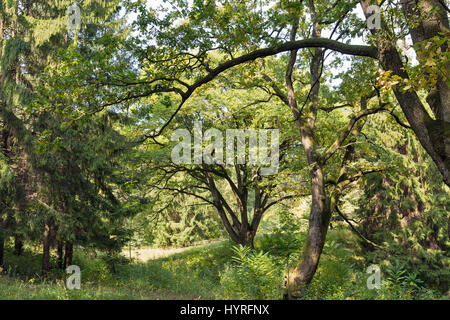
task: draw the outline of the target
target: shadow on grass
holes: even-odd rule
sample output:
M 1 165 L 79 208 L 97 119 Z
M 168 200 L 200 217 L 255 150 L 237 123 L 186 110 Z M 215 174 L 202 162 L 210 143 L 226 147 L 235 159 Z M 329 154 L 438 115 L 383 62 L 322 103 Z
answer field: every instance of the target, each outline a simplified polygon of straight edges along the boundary
M 216 299 L 220 284 L 219 275 L 225 264 L 232 259 L 231 242 L 226 241 L 211 244 L 174 254 L 168 257 L 160 258 L 143 262 L 134 262 L 127 266 L 120 265 L 117 273 L 114 277 L 118 283 L 125 285 L 131 283 L 134 288 L 146 287 L 154 291 L 165 290 L 172 293 L 176 296 L 187 299 Z
M 216 299 L 219 286 L 219 274 L 225 263 L 229 262 L 232 254 L 230 242 L 225 241 L 210 244 L 146 262 L 127 262 L 116 265 L 116 272 L 112 274 L 109 267 L 105 262 L 101 255 L 94 256 L 89 253 L 79 251 L 74 254 L 74 264 L 81 266 L 81 290 L 68 290 L 65 286 L 66 275 L 63 270 L 57 269 L 56 257 L 52 255 L 51 264 L 52 270 L 45 278 L 40 274 L 42 254 L 34 252 L 30 249 L 25 250 L 22 256 L 15 256 L 9 246 L 5 251 L 5 264 L 0 279 L 0 299 L 41 299 L 45 300 L 62 299 L 160 299 L 164 300 L 183 299 Z

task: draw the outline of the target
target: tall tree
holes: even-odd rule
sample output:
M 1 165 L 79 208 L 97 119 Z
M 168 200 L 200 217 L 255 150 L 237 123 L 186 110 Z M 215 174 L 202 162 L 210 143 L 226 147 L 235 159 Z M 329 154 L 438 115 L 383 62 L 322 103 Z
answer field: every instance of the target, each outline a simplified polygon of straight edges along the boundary
M 251 247 L 264 213 L 270 208 L 277 204 L 293 197 L 295 193 L 282 188 L 294 175 L 289 168 L 289 163 L 294 157 L 292 135 L 293 126 L 288 130 L 286 125 L 281 133 L 280 141 L 275 140 L 279 137 L 268 134 L 273 129 L 281 130 L 280 125 L 283 121 L 278 116 L 279 103 L 269 103 L 272 98 L 262 99 L 266 92 L 257 88 L 252 88 L 227 76 L 227 79 L 200 93 L 196 98 L 189 102 L 184 111 L 180 112 L 164 135 L 164 140 L 168 140 L 178 129 L 191 135 L 191 142 L 183 141 L 183 145 L 188 145 L 189 150 L 183 150 L 183 157 L 191 159 L 184 162 L 174 162 L 172 151 L 178 142 L 155 145 L 149 141 L 140 148 L 142 154 L 139 161 L 131 160 L 139 165 L 132 174 L 137 175 L 142 182 L 138 186 L 145 185 L 152 191 L 151 196 L 159 197 L 163 193 L 163 201 L 168 202 L 166 193 L 172 193 L 174 198 L 178 194 L 195 198 L 202 203 L 214 207 L 229 237 L 236 243 Z M 170 115 L 162 102 L 161 112 L 149 117 L 137 112 L 138 130 L 163 114 Z M 264 151 L 271 162 L 264 164 L 260 162 L 250 163 L 251 159 L 263 159 Z M 250 141 L 252 133 L 258 143 L 259 149 L 250 149 Z M 241 130 L 242 139 L 233 136 L 228 129 Z M 237 146 L 230 156 L 227 145 L 230 141 Z M 263 150 L 263 137 L 264 133 L 268 143 L 268 150 Z M 231 156 L 240 161 L 230 165 L 227 159 Z M 258 131 L 258 124 L 263 124 L 267 131 L 263 133 Z M 243 148 L 242 159 L 234 152 Z M 243 87 L 240 93 L 229 89 Z M 193 139 L 202 139 L 191 146 Z M 264 175 L 264 171 L 274 170 L 268 175 Z M 208 136 L 214 132 L 215 136 Z
M 238 66 L 283 53 L 289 53 L 283 87 L 279 83 L 280 78 L 262 77 L 262 81 L 291 109 L 309 165 L 312 200 L 308 238 L 288 294 L 295 298 L 311 280 L 317 267 L 331 216 L 336 207 L 343 186 L 363 175 L 367 170 L 357 170 L 351 175 L 349 171 L 353 150 L 345 144 L 362 131 L 360 121 L 369 115 L 380 112 L 388 112 L 402 125 L 406 126 L 393 111 L 387 109 L 379 90 L 391 90 L 415 134 L 436 165 L 446 184 L 450 185 L 448 129 L 448 45 L 448 22 L 446 8 L 438 1 L 419 1 L 419 7 L 410 7 L 405 1 L 397 9 L 392 7 L 397 2 L 384 2 L 383 9 L 389 9 L 386 19 L 381 17 L 380 28 L 369 31 L 367 22 L 358 18 L 354 12 L 360 4 L 367 18 L 371 17 L 370 5 L 376 1 L 366 1 L 347 3 L 339 0 L 332 4 L 325 1 L 250 1 L 213 2 L 176 3 L 176 9 L 148 10 L 145 1 L 126 2 L 129 8 L 139 13 L 134 26 L 138 36 L 130 37 L 125 46 L 136 60 L 138 70 L 113 72 L 105 65 L 107 76 L 99 76 L 87 67 L 74 67 L 77 79 L 93 79 L 77 97 L 86 102 L 93 93 L 101 103 L 84 110 L 87 115 L 113 105 L 130 105 L 150 112 L 156 112 L 140 101 L 147 99 L 174 100 L 173 95 L 179 96 L 175 106 L 169 110 L 171 114 L 162 121 L 155 119 L 147 130 L 143 130 L 141 140 L 155 141 L 170 125 L 182 108 L 203 88 Z M 315 129 L 320 108 L 334 109 L 334 105 L 322 106 L 320 100 L 321 80 L 325 50 L 358 57 L 366 57 L 379 62 L 382 69 L 374 90 L 375 74 L 369 66 L 363 72 L 371 84 L 355 91 L 351 101 L 339 101 L 345 104 L 359 104 L 358 108 L 332 141 L 320 141 L 321 136 Z M 414 46 L 422 65 L 440 66 L 427 69 L 425 76 L 403 61 L 396 43 L 408 30 L 412 33 Z M 306 48 L 313 48 L 308 60 L 301 60 L 309 65 L 309 92 L 300 106 L 293 76 L 297 67 L 296 61 Z M 338 155 L 342 157 L 337 176 L 331 181 L 332 187 L 327 188 L 324 167 Z M 418 95 L 422 89 L 429 90 L 428 102 L 436 114 L 430 115 Z M 368 45 L 351 45 L 347 41 L 362 36 L 368 37 Z M 433 81 L 424 83 L 420 80 L 430 75 Z M 442 59 L 429 53 L 442 52 Z M 213 52 L 222 53 L 219 61 Z M 75 73 L 71 74 L 64 79 L 73 79 Z M 392 21 L 398 24 L 390 25 L 385 21 Z M 296 40 L 299 34 L 304 39 Z M 404 13 L 400 19 L 398 13 Z
M 60 49 L 68 48 L 73 35 L 74 45 L 84 56 L 92 55 L 93 40 L 115 33 L 110 25 L 120 24 L 114 20 L 118 10 L 117 1 L 111 1 L 103 6 L 95 1 L 84 6 L 84 19 L 91 18 L 83 23 L 80 33 L 68 30 L 66 12 L 70 1 L 11 1 L 1 6 L 2 46 L 1 64 L 2 69 L 0 105 L 0 114 L 8 136 L 14 137 L 15 152 L 9 154 L 10 166 L 15 174 L 17 182 L 15 208 L 17 222 L 28 220 L 27 225 L 33 224 L 32 230 L 28 230 L 30 239 L 36 230 L 43 242 L 42 272 L 47 272 L 50 267 L 50 249 L 57 239 L 66 242 L 65 264 L 70 263 L 74 241 L 85 244 L 96 243 L 105 247 L 117 247 L 118 242 L 110 238 L 110 232 L 120 229 L 120 219 L 112 219 L 120 217 L 119 202 L 111 191 L 110 180 L 113 160 L 124 141 L 112 128 L 112 119 L 107 112 L 85 122 L 66 127 L 62 119 L 66 114 L 52 108 L 58 105 L 45 96 L 45 69 L 57 66 L 60 60 L 58 54 Z M 111 21 L 100 28 L 98 21 Z M 76 104 L 67 104 L 69 109 L 76 108 Z M 11 230 L 20 230 L 17 223 Z M 21 154 L 13 159 L 12 154 Z M 2 152 L 8 151 L 8 145 Z M 92 20 L 96 15 L 97 21 Z

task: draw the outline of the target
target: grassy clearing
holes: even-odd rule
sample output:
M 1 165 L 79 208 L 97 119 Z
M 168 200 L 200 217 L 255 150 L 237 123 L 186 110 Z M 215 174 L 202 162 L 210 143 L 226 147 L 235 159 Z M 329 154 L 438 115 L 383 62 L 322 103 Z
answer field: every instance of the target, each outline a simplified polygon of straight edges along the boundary
M 231 260 L 231 244 L 228 242 L 218 242 L 194 248 L 168 256 L 144 262 L 137 262 L 127 266 L 120 266 L 117 276 L 115 278 L 118 283 L 125 285 L 132 283 L 132 287 L 147 287 L 156 292 L 162 290 L 166 290 L 178 297 L 190 299 L 213 299 L 217 297 L 219 286 L 219 274 L 224 265 Z
M 5 260 L 10 263 L 0 277 L 0 299 L 171 299 L 277 299 L 281 297 L 281 284 L 287 261 L 285 256 L 277 254 L 273 247 L 274 240 L 266 237 L 255 240 L 256 252 L 241 252 L 241 257 L 236 260 L 236 250 L 229 241 L 221 241 L 186 249 L 181 252 L 163 251 L 158 252 L 171 255 L 145 261 L 134 259 L 130 262 L 124 259 L 115 265 L 113 272 L 104 255 L 77 249 L 73 263 L 81 267 L 81 290 L 66 290 L 65 283 L 66 273 L 55 270 L 45 280 L 38 275 L 41 255 L 28 248 L 22 257 L 13 256 L 11 248 L 7 250 Z M 365 273 L 366 263 L 355 251 L 355 239 L 348 232 L 333 230 L 329 234 L 320 265 L 312 284 L 305 295 L 305 299 L 448 299 L 444 294 L 427 288 L 411 286 L 407 283 L 383 276 L 382 288 L 377 291 L 367 289 L 366 284 L 367 274 Z M 290 254 L 291 266 L 298 260 L 299 252 L 294 252 Z
M 149 290 L 136 288 L 131 286 L 124 287 L 95 284 L 83 284 L 81 290 L 67 290 L 63 281 L 39 281 L 14 279 L 7 276 L 0 276 L 0 299 L 11 300 L 21 299 L 40 300 L 75 300 L 84 299 L 93 300 L 102 299 L 100 300 L 117 299 L 172 299 L 181 298 L 163 291 L 156 292 Z
M 185 247 L 175 247 L 157 248 L 151 247 L 131 248 L 131 259 L 137 261 L 146 262 L 150 260 L 167 257 L 175 254 L 195 249 L 200 249 L 206 245 L 208 245 L 219 242 L 227 241 L 223 239 L 214 240 L 200 241 L 191 246 Z M 122 251 L 122 255 L 127 258 L 130 258 L 130 252 L 128 248 L 124 248 Z
M 116 273 L 112 273 L 99 254 L 95 258 L 92 253 L 78 252 L 74 257 L 73 264 L 79 265 L 82 271 L 81 281 L 82 283 L 81 290 L 69 290 L 65 289 L 64 274 L 60 271 L 54 271 L 46 280 L 38 275 L 41 255 L 27 250 L 21 258 L 12 255 L 11 250 L 7 250 L 5 260 L 10 262 L 7 272 L 0 275 L 0 299 L 212 299 L 216 298 L 219 281 L 219 271 L 231 257 L 230 244 L 226 242 L 220 242 L 192 248 L 160 258 L 150 260 L 146 262 L 135 260 L 131 263 L 120 264 L 116 266 Z

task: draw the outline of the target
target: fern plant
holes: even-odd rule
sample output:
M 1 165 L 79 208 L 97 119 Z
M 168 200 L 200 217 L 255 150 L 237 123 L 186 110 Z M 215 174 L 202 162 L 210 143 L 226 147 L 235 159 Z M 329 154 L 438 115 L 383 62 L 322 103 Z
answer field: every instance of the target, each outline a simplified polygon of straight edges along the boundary
M 241 245 L 232 247 L 233 252 L 232 263 L 227 265 L 224 270 L 220 275 L 223 293 L 222 294 L 225 299 L 277 299 L 281 297 L 281 287 L 283 270 L 276 264 L 268 254 L 261 251 L 255 251 Z

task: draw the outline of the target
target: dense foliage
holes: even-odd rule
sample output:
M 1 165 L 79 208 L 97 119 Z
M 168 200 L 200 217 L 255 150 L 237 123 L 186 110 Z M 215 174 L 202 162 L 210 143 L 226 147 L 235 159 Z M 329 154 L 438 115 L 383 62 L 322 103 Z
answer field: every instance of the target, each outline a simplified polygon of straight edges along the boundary
M 403 1 L 247 0 L 243 1 L 121 0 L 52 1 L 10 0 L 0 1 L 0 298 L 38 298 L 169 297 L 245 299 L 437 299 L 449 294 L 450 264 L 450 70 L 448 6 L 437 0 Z M 267 165 L 254 161 L 250 135 L 229 148 L 224 141 L 217 149 L 208 144 L 228 136 L 229 130 L 270 131 L 271 161 L 278 146 L 276 170 L 267 176 Z M 205 241 L 218 242 L 179 254 L 145 262 L 131 257 L 132 251 L 144 247 L 160 248 L 192 246 Z M 59 284 L 66 268 L 74 263 L 82 268 L 85 293 L 68 292 Z M 366 287 L 368 265 L 381 266 L 381 287 L 374 291 Z M 180 145 L 180 131 L 193 138 L 186 143 L 189 162 L 174 161 L 174 152 Z M 381 8 L 377 27 L 370 27 L 371 4 Z M 73 23 L 73 4 L 80 10 L 79 25 Z M 19 279 L 27 279 L 26 291 L 17 288 Z M 244 146 L 243 159 L 233 153 Z M 198 142 L 199 126 L 204 139 Z M 100 293 L 102 284 L 109 288 Z

